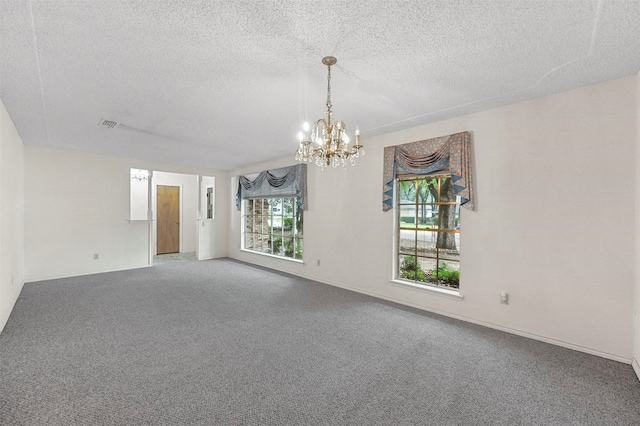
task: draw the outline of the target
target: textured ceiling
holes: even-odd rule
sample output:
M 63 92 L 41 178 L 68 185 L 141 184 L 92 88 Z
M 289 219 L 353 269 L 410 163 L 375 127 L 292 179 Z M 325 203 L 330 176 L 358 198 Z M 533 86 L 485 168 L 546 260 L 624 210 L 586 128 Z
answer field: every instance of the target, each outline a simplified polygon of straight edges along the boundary
M 358 123 L 365 146 L 367 137 L 639 73 L 640 65 L 640 1 L 563 1 L 559 0 L 457 1 L 336 1 L 234 1 L 0 0 L 0 96 L 26 144 L 59 147 L 165 162 L 222 169 L 294 154 L 301 121 L 322 118 L 326 96 L 326 68 L 320 58 L 331 54 L 339 59 L 332 71 L 332 100 L 335 117 L 344 120 L 351 133 Z M 97 125 L 104 118 L 121 124 L 112 129 Z

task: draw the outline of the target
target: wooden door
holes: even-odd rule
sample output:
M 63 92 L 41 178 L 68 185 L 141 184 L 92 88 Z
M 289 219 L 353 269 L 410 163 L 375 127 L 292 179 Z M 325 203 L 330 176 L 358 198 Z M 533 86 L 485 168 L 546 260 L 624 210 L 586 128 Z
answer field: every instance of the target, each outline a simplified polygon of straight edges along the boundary
M 157 185 L 157 254 L 178 253 L 180 248 L 180 188 L 177 186 L 169 186 Z

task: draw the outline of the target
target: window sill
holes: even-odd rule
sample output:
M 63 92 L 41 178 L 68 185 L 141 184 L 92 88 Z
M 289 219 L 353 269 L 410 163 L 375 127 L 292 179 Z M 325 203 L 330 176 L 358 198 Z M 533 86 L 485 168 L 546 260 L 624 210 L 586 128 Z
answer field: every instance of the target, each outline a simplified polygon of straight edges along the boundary
M 416 284 L 411 282 L 399 280 L 390 280 L 391 284 L 395 286 L 411 289 L 428 293 L 435 295 L 452 299 L 462 301 L 464 296 L 457 290 L 442 288 L 431 285 L 425 284 Z
M 291 262 L 303 264 L 303 260 L 290 258 L 281 256 L 274 255 L 267 253 L 263 253 L 251 250 L 244 249 L 240 249 L 241 252 L 249 253 L 261 256 L 263 256 L 271 258 L 278 259 Z

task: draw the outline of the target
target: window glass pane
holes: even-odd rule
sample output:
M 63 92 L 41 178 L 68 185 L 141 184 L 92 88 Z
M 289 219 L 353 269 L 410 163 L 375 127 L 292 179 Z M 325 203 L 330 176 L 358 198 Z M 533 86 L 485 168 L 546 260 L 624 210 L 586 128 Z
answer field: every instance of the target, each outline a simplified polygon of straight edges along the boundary
M 437 232 L 433 231 L 421 230 L 417 232 L 417 242 L 418 254 L 422 256 L 430 256 L 435 257 L 436 253 L 435 254 Z
M 416 200 L 416 186 L 414 181 L 399 181 L 399 190 L 398 192 L 399 196 L 399 200 L 401 204 L 415 204 Z
M 294 258 L 294 242 L 293 238 L 285 237 L 286 238 L 282 238 L 282 245 L 283 255 L 286 257 Z
M 432 227 L 433 223 L 432 218 L 434 217 L 433 213 L 435 205 L 427 204 L 419 204 L 417 207 L 418 227 L 424 228 L 425 227 Z
M 431 217 L 429 221 L 430 227 L 436 229 L 438 228 L 439 221 L 440 207 L 438 204 L 433 204 L 432 207 Z
M 294 227 L 296 236 L 301 237 L 302 237 L 303 233 L 303 210 L 298 208 L 296 205 L 295 210 L 295 216 Z
M 293 228 L 294 218 L 292 217 L 284 217 L 282 220 L 282 226 L 283 234 L 287 235 L 292 235 L 293 233 Z
M 280 198 L 276 198 L 274 199 L 270 199 L 269 202 L 271 210 L 271 214 L 277 216 L 281 216 L 282 214 L 282 199 Z
M 416 224 L 416 218 L 417 216 L 415 203 L 410 205 L 399 205 L 400 215 L 400 227 L 405 228 L 414 228 Z
M 445 205 L 439 205 L 439 228 L 442 229 L 455 230 L 458 220 L 456 213 L 456 205 L 452 204 Z
M 271 232 L 271 228 L 273 228 L 273 216 L 271 213 L 271 206 L 270 204 L 267 208 L 264 222 L 262 222 L 263 228 L 263 232 L 270 234 Z M 266 224 L 266 230 L 264 227 Z
M 419 202 L 424 203 L 435 203 L 437 200 L 437 195 L 438 187 L 437 182 L 438 182 L 437 178 L 427 178 L 425 179 L 420 179 L 417 184 L 418 186 Z
M 248 250 L 253 250 L 254 246 L 253 245 L 253 234 L 246 232 L 245 235 L 244 248 Z
M 454 288 L 459 288 L 460 272 L 459 262 L 439 261 L 438 263 L 437 270 L 433 270 L 430 275 L 430 281 L 437 285 Z
M 440 196 L 439 201 L 444 203 L 449 202 L 455 202 L 457 197 L 454 192 L 453 184 L 450 178 L 442 177 L 440 184 L 440 190 L 439 192 Z
M 282 238 L 280 237 L 272 237 L 271 242 L 271 253 L 276 255 L 280 255 L 282 251 Z
M 416 232 L 412 230 L 407 230 L 403 229 L 399 231 L 400 236 L 398 248 L 400 253 L 407 254 L 411 254 L 415 253 L 416 247 Z
M 260 213 L 263 217 L 265 219 L 262 223 L 267 222 L 270 215 L 270 207 L 268 201 L 269 200 L 260 200 Z
M 405 279 L 410 281 L 423 282 L 427 282 L 427 278 L 421 266 L 421 263 L 419 259 L 412 255 L 401 255 L 399 258 L 399 274 L 400 278 Z
M 447 249 L 438 249 L 438 257 L 439 259 L 448 260 L 452 260 L 457 262 L 461 261 L 460 260 L 459 250 Z
M 296 238 L 295 241 L 295 250 L 294 254 L 296 259 L 302 260 L 303 248 L 303 240 L 300 238 Z
M 252 219 L 247 220 L 247 228 L 251 229 L 253 233 L 261 233 L 262 231 L 262 216 L 260 215 L 254 215 Z
M 437 260 L 433 258 L 420 258 L 418 263 L 425 276 L 425 282 L 434 282 L 433 276 L 432 278 L 433 273 L 436 269 Z
M 438 232 L 436 246 L 441 252 L 449 252 L 458 253 L 458 249 L 456 245 L 456 237 L 455 239 L 456 234 L 453 232 Z
M 294 215 L 295 200 L 292 198 L 285 198 L 287 199 L 283 199 L 282 203 L 283 207 L 283 216 L 288 217 L 293 217 Z

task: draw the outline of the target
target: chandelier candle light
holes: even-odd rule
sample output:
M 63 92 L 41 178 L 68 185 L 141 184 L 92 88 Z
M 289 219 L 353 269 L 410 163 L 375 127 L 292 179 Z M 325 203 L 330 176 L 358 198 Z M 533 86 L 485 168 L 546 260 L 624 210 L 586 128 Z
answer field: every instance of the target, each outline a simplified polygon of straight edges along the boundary
M 331 166 L 335 168 L 339 165 L 346 167 L 347 159 L 355 167 L 355 159 L 365 154 L 364 149 L 360 142 L 360 134 L 357 126 L 355 130 L 355 145 L 350 146 L 345 124 L 341 121 L 332 121 L 331 87 L 330 83 L 331 77 L 331 66 L 336 64 L 337 58 L 330 56 L 322 58 L 322 63 L 328 67 L 327 87 L 326 118 L 318 119 L 310 130 L 308 122 L 304 122 L 303 129 L 298 135 L 299 141 L 299 147 L 295 157 L 297 161 L 312 163 L 315 159 L 315 164 L 322 168 Z

